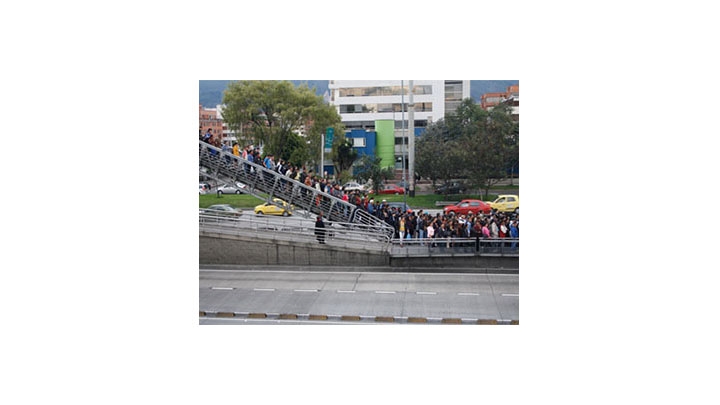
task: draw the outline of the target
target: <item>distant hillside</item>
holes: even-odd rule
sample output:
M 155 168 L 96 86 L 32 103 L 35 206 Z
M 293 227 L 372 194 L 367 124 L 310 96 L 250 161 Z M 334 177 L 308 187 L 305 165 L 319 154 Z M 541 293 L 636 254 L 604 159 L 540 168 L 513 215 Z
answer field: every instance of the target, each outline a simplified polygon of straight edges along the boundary
M 199 80 L 199 103 L 205 107 L 209 108 L 213 108 L 217 105 L 222 103 L 223 93 L 229 83 L 237 80 Z M 328 80 L 289 80 L 297 86 L 307 82 L 308 87 L 312 89 L 314 86 L 316 89 L 316 94 L 322 96 L 328 88 Z
M 199 103 L 205 107 L 213 108 L 217 105 L 222 103 L 223 92 L 232 80 L 199 80 Z M 479 102 L 482 94 L 493 92 L 502 92 L 506 90 L 508 86 L 519 83 L 519 80 L 471 80 L 471 96 L 475 101 Z M 310 88 L 316 87 L 316 94 L 322 96 L 328 88 L 328 80 L 291 80 L 296 86 L 306 82 Z

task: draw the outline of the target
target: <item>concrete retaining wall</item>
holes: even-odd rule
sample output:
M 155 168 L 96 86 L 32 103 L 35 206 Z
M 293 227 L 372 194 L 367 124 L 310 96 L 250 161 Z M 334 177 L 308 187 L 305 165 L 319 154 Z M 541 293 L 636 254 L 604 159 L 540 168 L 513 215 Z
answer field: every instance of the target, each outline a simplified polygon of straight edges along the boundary
M 519 269 L 519 257 L 483 256 L 475 256 L 471 255 L 465 256 L 455 256 L 446 257 L 441 256 L 421 257 L 392 257 L 390 261 L 390 266 L 394 268 L 410 268 L 465 269 L 469 268 L 476 269 L 485 269 L 504 270 L 513 273 L 518 273 Z
M 392 257 L 386 252 L 357 249 L 349 250 L 345 248 L 306 242 L 257 239 L 250 236 L 219 234 L 201 231 L 199 239 L 199 261 L 201 265 L 281 266 L 285 265 L 297 267 L 302 266 L 309 268 L 327 266 L 346 266 L 354 268 L 375 267 L 374 271 L 414 271 L 424 272 L 440 270 L 447 270 L 475 272 L 489 270 L 519 273 L 519 257 L 511 257 L 462 255 L 448 256 L 412 257 Z
M 385 267 L 390 265 L 389 254 L 385 252 L 358 250 L 350 251 L 326 245 L 321 246 L 313 243 L 274 240 L 260 240 L 249 237 L 208 233 L 201 232 L 199 243 L 199 264 L 250 265 L 282 265 L 305 266 L 362 266 Z

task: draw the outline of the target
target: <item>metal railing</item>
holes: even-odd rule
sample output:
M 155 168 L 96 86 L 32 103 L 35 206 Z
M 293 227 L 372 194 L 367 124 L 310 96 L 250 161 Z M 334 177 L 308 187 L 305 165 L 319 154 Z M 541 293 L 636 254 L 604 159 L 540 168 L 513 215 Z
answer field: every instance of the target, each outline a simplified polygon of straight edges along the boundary
M 249 236 L 259 239 L 309 242 L 317 243 L 317 238 L 314 222 L 302 218 L 258 216 L 245 213 L 241 216 L 235 217 L 201 211 L 199 215 L 199 226 L 201 231 L 220 233 L 228 235 Z M 324 238 L 326 244 L 351 249 L 363 248 L 370 250 L 387 251 L 390 243 L 390 237 L 386 234 L 377 232 L 377 227 L 351 223 L 336 223 L 325 221 Z
M 489 239 L 473 237 L 471 238 L 423 238 L 405 239 L 401 241 L 398 239 L 393 239 L 389 247 L 390 254 L 394 256 L 425 256 L 472 255 L 505 256 L 508 257 L 519 257 L 519 238 L 505 238 Z
M 394 232 L 393 228 L 380 219 L 370 214 L 365 210 L 331 195 L 305 185 L 282 174 L 268 169 L 261 165 L 253 163 L 199 140 L 199 156 L 200 174 L 222 181 L 234 184 L 239 182 L 245 185 L 243 192 L 253 195 L 270 203 L 274 203 L 273 198 L 279 198 L 296 207 L 306 211 L 309 214 L 321 214 L 331 222 L 344 223 L 345 227 L 358 226 L 358 230 L 372 229 L 376 232 L 391 238 Z

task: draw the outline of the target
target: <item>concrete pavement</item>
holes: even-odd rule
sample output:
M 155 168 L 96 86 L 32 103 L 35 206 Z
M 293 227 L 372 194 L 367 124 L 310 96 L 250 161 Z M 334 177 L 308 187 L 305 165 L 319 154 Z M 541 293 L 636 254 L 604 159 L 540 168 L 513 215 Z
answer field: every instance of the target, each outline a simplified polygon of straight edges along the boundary
M 208 270 L 200 270 L 200 320 L 212 318 L 265 319 L 271 321 L 315 321 L 377 323 L 445 323 L 468 324 L 510 324 L 519 322 L 519 302 L 518 275 L 480 274 L 434 274 L 354 272 L 328 270 L 321 272 L 254 270 Z

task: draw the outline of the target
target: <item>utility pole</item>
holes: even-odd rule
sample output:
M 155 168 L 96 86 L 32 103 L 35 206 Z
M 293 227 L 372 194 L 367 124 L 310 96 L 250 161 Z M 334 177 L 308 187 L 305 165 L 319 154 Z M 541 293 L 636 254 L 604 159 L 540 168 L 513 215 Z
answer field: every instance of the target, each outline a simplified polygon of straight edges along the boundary
M 404 187 L 407 187 L 408 183 L 406 173 L 405 162 L 406 146 L 405 148 L 406 142 L 405 119 L 404 114 L 405 109 L 404 94 L 404 82 L 405 81 L 401 80 L 401 112 L 403 145 L 402 152 L 402 161 L 403 177 Z M 403 199 L 406 208 L 407 206 L 407 192 L 403 192 Z
M 413 84 L 413 80 L 409 80 L 409 93 L 408 116 L 409 127 L 408 144 L 408 170 L 410 179 L 409 184 L 409 192 L 411 197 L 415 197 L 415 172 L 414 168 L 415 152 L 414 120 Z

